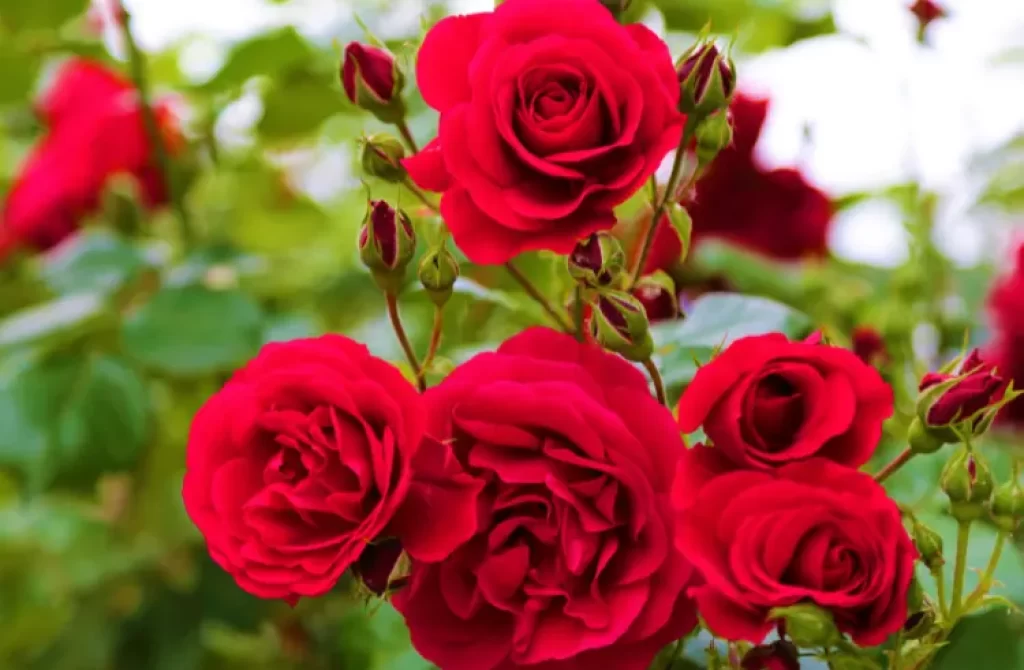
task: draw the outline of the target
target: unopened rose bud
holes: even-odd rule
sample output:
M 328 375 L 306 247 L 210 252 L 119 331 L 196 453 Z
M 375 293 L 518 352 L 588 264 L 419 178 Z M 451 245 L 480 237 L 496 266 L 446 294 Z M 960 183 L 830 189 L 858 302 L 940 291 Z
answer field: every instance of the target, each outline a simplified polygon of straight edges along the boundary
M 856 356 L 866 363 L 875 367 L 883 365 L 888 359 L 888 354 L 886 344 L 880 333 L 875 329 L 869 326 L 858 326 L 853 329 L 852 338 L 852 349 Z
M 680 112 L 702 118 L 727 107 L 735 89 L 736 77 L 731 59 L 720 53 L 717 47 L 710 41 L 695 46 L 678 61 L 676 66 L 677 78 L 681 87 Z
M 102 208 L 104 219 L 116 229 L 128 235 L 132 235 L 139 231 L 144 217 L 142 210 L 140 186 L 136 178 L 128 174 L 119 174 L 109 178 L 103 193 Z
M 406 110 L 401 94 L 404 83 L 404 76 L 393 55 L 381 48 L 351 42 L 345 48 L 341 71 L 342 86 L 347 97 L 353 104 L 371 113 L 384 123 L 395 123 L 405 118 Z
M 632 294 L 639 300 L 645 310 L 650 323 L 674 319 L 679 316 L 679 301 L 676 293 L 674 281 L 668 274 L 662 271 L 640 278 L 632 290 Z
M 743 657 L 739 667 L 743 670 L 800 670 L 799 652 L 796 646 L 787 640 L 779 640 L 767 645 L 759 645 L 751 648 Z
M 945 466 L 940 476 L 940 486 L 949 498 L 951 505 L 951 513 L 958 521 L 973 521 L 984 515 L 984 507 L 991 497 L 993 490 L 993 480 L 989 465 L 980 453 L 969 450 L 966 446 L 961 446 L 953 455 Z
M 361 260 L 371 271 L 375 280 L 384 292 L 398 293 L 404 284 L 406 268 L 416 249 L 416 236 L 412 225 L 408 217 L 404 212 L 395 210 L 385 201 L 379 200 L 370 202 L 370 210 L 362 226 L 359 237 L 359 248 Z
M 427 251 L 421 261 L 418 270 L 418 278 L 431 300 L 440 307 L 447 303 L 452 294 L 454 286 L 460 274 L 459 264 L 452 253 L 443 245 Z
M 831 647 L 842 638 L 835 625 L 833 617 L 829 612 L 811 603 L 801 603 L 791 606 L 772 609 L 769 614 L 769 619 L 782 619 L 785 623 L 786 632 L 796 646 L 803 648 Z
M 1015 478 L 997 488 L 993 495 L 990 510 L 991 517 L 995 525 L 1002 530 L 1008 533 L 1014 532 L 1024 517 L 1024 490 L 1021 486 L 1019 480 Z
M 600 0 L 601 4 L 608 9 L 617 20 L 622 18 L 632 4 L 632 0 Z
M 593 307 L 591 319 L 591 329 L 594 339 L 603 347 L 633 361 L 643 361 L 648 359 L 653 351 L 653 342 L 649 330 L 649 322 L 643 306 L 635 297 L 621 291 L 610 291 L 599 294 Z
M 929 570 L 934 571 L 940 569 L 945 562 L 943 555 L 943 540 L 939 534 L 914 518 L 912 524 L 911 533 L 913 541 L 922 562 Z
M 618 240 L 605 231 L 593 234 L 578 242 L 568 257 L 568 269 L 571 276 L 577 281 L 588 287 L 609 287 L 618 279 L 625 269 L 625 254 Z
M 400 183 L 405 180 L 407 173 L 401 162 L 405 155 L 405 151 L 401 141 L 390 135 L 381 133 L 369 136 L 363 142 L 361 162 L 364 173 L 370 176 L 392 183 Z
M 706 118 L 698 127 L 695 134 L 696 144 L 696 155 L 700 166 L 709 165 L 718 154 L 722 150 L 729 146 L 733 139 L 733 132 L 731 120 L 728 109 L 724 109 Z
M 976 436 L 983 432 L 983 416 L 987 410 L 993 410 L 1003 399 L 1006 381 L 996 373 L 994 366 L 982 360 L 978 351 L 974 350 L 959 367 L 956 375 L 939 372 L 926 374 L 919 386 L 920 394 L 917 407 L 917 414 L 924 426 L 935 438 L 948 442 L 954 442 L 960 439 L 957 431 L 965 431 Z

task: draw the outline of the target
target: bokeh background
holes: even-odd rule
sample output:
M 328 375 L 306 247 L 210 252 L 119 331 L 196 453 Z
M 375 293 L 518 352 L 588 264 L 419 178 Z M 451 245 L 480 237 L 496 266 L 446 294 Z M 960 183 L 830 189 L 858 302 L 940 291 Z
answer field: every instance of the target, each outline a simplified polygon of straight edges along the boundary
M 141 229 L 113 230 L 105 212 L 55 250 L 0 260 L 0 668 L 40 670 L 293 668 L 421 670 L 429 667 L 410 648 L 401 620 L 386 603 L 372 602 L 346 582 L 331 596 L 290 606 L 253 599 L 212 564 L 181 506 L 180 489 L 189 420 L 197 407 L 264 342 L 335 331 L 361 339 L 381 356 L 401 360 L 379 295 L 357 258 L 353 241 L 366 208 L 356 138 L 383 127 L 347 103 L 336 80 L 341 44 L 365 35 L 356 18 L 389 44 L 408 71 L 412 130 L 421 143 L 432 137 L 437 120 L 414 91 L 413 56 L 423 26 L 448 13 L 489 9 L 481 0 L 451 2 L 312 0 L 136 0 L 127 3 L 157 98 L 171 97 L 194 152 L 187 202 L 205 243 L 184 251 L 168 211 L 149 215 Z M 631 12 L 664 35 L 678 55 L 705 23 L 735 43 L 741 88 L 771 97 L 771 113 L 757 151 L 765 165 L 796 166 L 836 201 L 829 265 L 775 264 L 727 247 L 704 249 L 696 261 L 728 277 L 735 289 L 784 302 L 841 333 L 867 321 L 886 333 L 908 302 L 940 305 L 910 335 L 916 360 L 932 365 L 968 337 L 986 342 L 985 292 L 1010 263 L 1010 248 L 1024 233 L 1024 8 L 1019 0 L 946 0 L 949 16 L 931 25 L 924 45 L 903 0 L 635 0 Z M 44 130 L 31 104 L 63 60 L 78 53 L 125 69 L 125 46 L 108 4 L 74 0 L 0 0 L 0 198 Z M 449 312 L 438 371 L 540 318 L 536 308 L 498 271 L 467 267 Z M 1024 668 L 1024 624 L 1000 611 L 966 623 L 937 668 Z M 936 460 L 903 471 L 891 485 L 947 537 L 956 529 L 935 499 Z M 433 306 L 414 290 L 402 304 L 417 350 L 425 350 Z M 521 262 L 534 279 L 554 295 L 565 289 L 563 271 L 554 259 L 534 254 Z M 1017 551 L 1009 551 L 997 572 L 1005 596 L 1024 603 L 1024 566 Z M 991 451 L 997 471 L 1005 473 L 1020 436 L 997 436 Z M 978 532 L 972 546 L 972 566 L 984 565 L 995 534 Z M 409 194 L 370 179 L 371 193 L 413 206 Z M 703 667 L 697 641 L 685 668 Z M 909 297 L 891 289 L 911 284 Z

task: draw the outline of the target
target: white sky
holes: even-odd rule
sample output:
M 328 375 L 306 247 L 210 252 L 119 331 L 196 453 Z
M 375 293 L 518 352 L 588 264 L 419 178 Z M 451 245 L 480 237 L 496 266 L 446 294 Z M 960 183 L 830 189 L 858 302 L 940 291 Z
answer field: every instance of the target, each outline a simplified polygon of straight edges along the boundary
M 943 0 L 952 16 L 931 26 L 932 49 L 916 45 L 913 19 L 905 9 L 908 0 L 835 0 L 836 23 L 845 35 L 812 40 L 742 63 L 741 82 L 771 94 L 774 106 L 758 151 L 769 164 L 799 164 L 828 192 L 838 194 L 897 183 L 918 175 L 924 184 L 944 195 L 940 216 L 940 243 L 952 257 L 967 264 L 998 253 L 1008 228 L 1024 229 L 1024 224 L 994 224 L 966 211 L 977 183 L 968 172 L 968 158 L 1024 131 L 1024 0 Z M 127 0 L 141 44 L 148 48 L 160 48 L 192 34 L 202 38 L 184 54 L 184 67 L 199 74 L 216 69 L 226 44 L 269 27 L 291 23 L 312 36 L 343 40 L 357 34 L 349 5 L 343 0 L 294 0 L 278 6 L 259 0 Z M 846 257 L 883 264 L 898 263 L 906 251 L 897 211 L 879 202 L 858 208 L 840 219 L 835 228 L 832 245 Z M 418 26 L 420 7 L 418 0 L 401 0 L 395 4 L 388 32 L 373 26 L 379 33 L 401 33 Z M 485 0 L 456 0 L 455 7 L 463 11 L 482 11 L 493 5 Z M 1019 50 L 1016 64 L 998 66 L 993 61 L 1013 48 Z M 802 137 L 805 125 L 813 132 L 814 144 L 807 147 Z M 996 225 L 1002 225 L 1003 236 L 990 234 Z

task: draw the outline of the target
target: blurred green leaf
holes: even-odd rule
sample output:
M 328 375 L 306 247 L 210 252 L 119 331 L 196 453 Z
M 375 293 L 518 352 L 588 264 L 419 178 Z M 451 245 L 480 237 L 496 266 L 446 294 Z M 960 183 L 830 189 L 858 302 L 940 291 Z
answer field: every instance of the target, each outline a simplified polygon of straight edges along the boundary
M 132 467 L 145 443 L 149 430 L 149 404 L 144 381 L 124 362 L 112 357 L 94 353 L 68 353 L 42 359 L 17 371 L 0 386 L 0 423 L 5 427 L 0 436 L 0 464 L 21 471 L 36 488 L 52 484 L 90 485 L 99 474 Z
M 43 260 L 42 274 L 49 286 L 60 295 L 88 291 L 108 292 L 117 290 L 134 278 L 147 263 L 137 250 L 111 231 L 96 227 L 83 232 L 51 252 Z
M 12 40 L 6 39 L 0 41 L 0 71 L 3 75 L 0 79 L 0 105 L 19 103 L 23 104 L 29 98 L 38 73 L 38 59 L 29 54 L 23 53 L 17 50 Z
M 266 140 L 277 141 L 299 138 L 316 132 L 325 120 L 338 113 L 341 108 L 341 96 L 330 79 L 300 69 L 277 78 L 263 96 L 263 115 L 257 125 L 257 132 Z
M 238 290 L 216 291 L 197 285 L 163 288 L 152 299 L 126 320 L 122 330 L 122 340 L 125 352 L 151 369 L 173 376 L 192 376 L 232 370 L 252 357 L 260 345 L 264 318 L 260 306 L 247 294 Z
M 0 322 L 0 352 L 28 346 L 37 346 L 55 347 L 101 329 L 113 322 L 114 315 L 103 296 L 93 293 L 81 293 L 61 298 L 16 312 Z
M 958 624 L 951 634 L 948 644 L 940 651 L 929 670 L 973 670 L 982 662 L 983 667 L 1002 670 L 1021 670 L 1024 666 L 1022 627 L 1024 622 L 1020 616 L 1009 615 L 1003 610 L 994 610 L 969 617 Z
M 306 40 L 292 26 L 258 35 L 235 45 L 231 50 L 219 71 L 199 88 L 208 92 L 221 91 L 238 87 L 253 77 L 260 76 L 273 77 L 278 73 L 294 69 L 307 64 L 315 58 L 315 52 Z
M 5 26 L 8 30 L 19 31 L 48 28 L 53 29 L 58 28 L 71 19 L 84 13 L 89 5 L 89 0 L 47 0 L 39 2 L 27 2 L 23 0 L 0 0 L 0 25 Z
M 714 33 L 738 36 L 737 46 L 746 52 L 754 53 L 777 47 L 787 46 L 800 40 L 836 32 L 834 18 L 828 10 L 828 3 L 817 0 L 691 0 L 685 3 L 674 0 L 653 0 L 653 4 L 662 11 L 668 30 L 697 34 L 709 22 Z
M 651 328 L 656 346 L 656 356 L 667 387 L 676 393 L 691 380 L 698 367 L 697 361 L 702 364 L 707 362 L 718 348 L 727 346 L 741 337 L 774 332 L 780 332 L 792 337 L 806 336 L 813 325 L 806 316 L 785 305 L 762 298 L 737 294 L 711 293 L 703 296 L 695 302 L 685 319 L 657 324 Z

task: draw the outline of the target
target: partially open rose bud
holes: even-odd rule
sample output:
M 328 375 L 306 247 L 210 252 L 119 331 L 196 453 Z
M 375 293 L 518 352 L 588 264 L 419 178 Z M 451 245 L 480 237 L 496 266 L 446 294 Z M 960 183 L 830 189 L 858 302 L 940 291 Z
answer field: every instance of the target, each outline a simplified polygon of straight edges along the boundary
M 406 268 L 416 249 L 416 236 L 411 222 L 406 214 L 391 207 L 386 201 L 379 200 L 370 202 L 370 210 L 361 229 L 358 242 L 361 261 L 371 270 L 375 280 L 382 290 L 391 293 L 398 293 L 404 284 Z
M 366 137 L 362 144 L 362 151 L 361 162 L 363 170 L 368 176 L 372 176 L 391 183 L 400 183 L 405 180 L 407 173 L 401 162 L 405 156 L 405 150 L 400 140 L 388 134 L 380 133 Z
M 649 330 L 649 322 L 643 306 L 635 297 L 620 291 L 607 291 L 598 295 L 593 307 L 591 319 L 591 329 L 594 339 L 603 347 L 633 361 L 643 361 L 648 359 L 653 351 L 653 342 Z
M 625 254 L 618 240 L 605 231 L 593 234 L 578 242 L 568 257 L 568 269 L 571 276 L 577 281 L 589 287 L 610 287 L 622 273 L 625 267 Z
M 779 640 L 770 644 L 755 646 L 744 655 L 740 664 L 741 670 L 800 670 L 799 653 L 797 648 L 793 643 L 786 640 Z
M 383 49 L 351 41 L 345 48 L 341 72 L 342 86 L 347 98 L 354 104 L 371 113 L 385 123 L 394 123 L 403 119 L 406 111 L 401 92 L 404 85 L 404 76 L 393 55 Z
M 429 297 L 439 307 L 444 305 L 452 295 L 454 286 L 459 276 L 460 271 L 458 262 L 446 246 L 442 245 L 427 252 L 420 262 L 418 270 L 418 277 Z
M 957 431 L 964 431 L 978 435 L 986 425 L 983 419 L 985 414 L 994 414 L 1003 399 L 1007 384 L 1005 380 L 997 374 L 994 367 L 982 360 L 978 351 L 974 349 L 959 367 L 956 374 L 938 372 L 926 374 L 919 386 L 921 394 L 918 401 L 917 414 L 925 429 L 936 439 L 949 443 L 960 439 Z
M 949 460 L 940 475 L 940 486 L 950 500 L 952 516 L 961 521 L 973 521 L 984 515 L 984 507 L 991 498 L 993 490 L 993 480 L 990 468 L 986 460 L 978 452 L 970 450 L 965 446 L 961 446 Z
M 713 42 L 705 42 L 695 46 L 680 59 L 676 66 L 677 78 L 681 87 L 680 112 L 702 118 L 727 107 L 735 89 L 736 80 L 734 67 L 728 56 L 721 54 Z
M 643 306 L 651 323 L 674 319 L 679 316 L 679 303 L 673 279 L 661 270 L 653 274 L 643 277 L 639 280 L 632 290 L 632 294 L 638 299 Z

